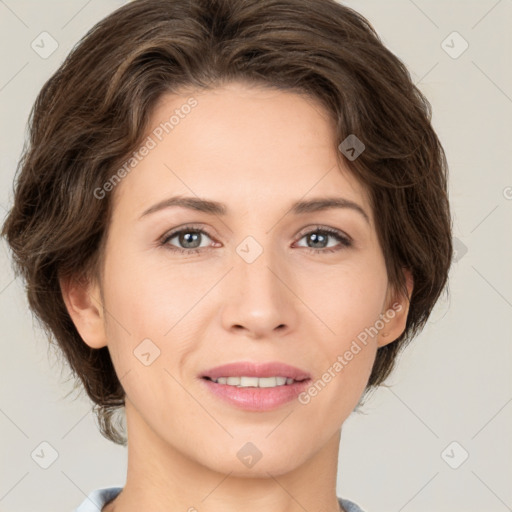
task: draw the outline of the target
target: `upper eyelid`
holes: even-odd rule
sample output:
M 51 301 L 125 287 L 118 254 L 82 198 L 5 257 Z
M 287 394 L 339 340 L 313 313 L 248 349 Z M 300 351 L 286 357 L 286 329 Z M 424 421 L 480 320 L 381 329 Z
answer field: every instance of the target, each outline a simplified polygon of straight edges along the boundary
M 201 225 L 186 225 L 181 227 L 177 227 L 176 229 L 172 229 L 164 233 L 160 239 L 163 240 L 167 240 L 179 234 L 184 231 L 195 231 L 200 232 L 207 235 L 208 237 L 213 238 L 214 236 L 210 234 L 209 230 Z
M 303 229 L 298 232 L 297 236 L 301 238 L 306 235 L 312 232 L 321 231 L 325 231 L 332 236 L 337 235 L 343 237 L 352 242 L 353 238 L 344 231 L 337 228 L 327 226 L 323 226 L 318 224 L 307 227 Z

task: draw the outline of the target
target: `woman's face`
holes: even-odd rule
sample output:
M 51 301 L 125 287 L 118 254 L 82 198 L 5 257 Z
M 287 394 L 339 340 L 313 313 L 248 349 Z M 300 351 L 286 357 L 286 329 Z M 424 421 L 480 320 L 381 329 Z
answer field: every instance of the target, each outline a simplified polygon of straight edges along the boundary
M 406 319 L 392 308 L 384 259 L 378 243 L 373 214 L 365 192 L 345 168 L 339 168 L 334 128 L 320 105 L 293 93 L 232 84 L 215 90 L 163 97 L 155 109 L 145 146 L 114 191 L 114 206 L 105 253 L 102 293 L 102 333 L 88 338 L 92 347 L 108 346 L 117 373 L 125 390 L 129 435 L 151 440 L 152 449 L 175 451 L 213 470 L 251 476 L 283 473 L 305 462 L 337 435 L 343 422 L 355 407 L 368 381 L 378 346 L 393 340 L 402 332 Z M 204 377 L 253 377 L 255 373 L 268 378 L 215 383 Z M 336 199 L 340 207 L 318 208 L 312 201 Z M 250 366 L 212 372 L 217 366 L 240 362 Z M 263 375 L 263 363 L 283 363 L 299 370 L 272 367 Z M 175 197 L 190 198 L 189 207 L 170 204 Z M 281 379 L 287 373 L 296 376 L 295 383 L 280 385 Z M 236 383 L 269 387 L 235 387 Z M 261 459 L 251 468 L 250 457 Z M 91 293 L 100 300 L 97 286 Z M 296 382 L 308 375 L 308 382 Z

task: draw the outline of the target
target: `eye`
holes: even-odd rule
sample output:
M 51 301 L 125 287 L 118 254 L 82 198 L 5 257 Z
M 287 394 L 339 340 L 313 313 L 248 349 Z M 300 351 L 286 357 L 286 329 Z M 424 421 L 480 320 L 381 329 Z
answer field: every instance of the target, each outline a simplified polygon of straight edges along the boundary
M 205 236 L 211 240 L 210 235 L 204 230 L 186 226 L 182 228 L 165 235 L 164 236 L 160 243 L 163 246 L 174 252 L 190 254 L 199 253 L 209 246 L 200 245 Z M 177 243 L 183 247 L 177 247 L 170 242 L 175 238 Z
M 315 253 L 322 252 L 336 252 L 352 246 L 352 242 L 350 238 L 339 231 L 332 228 L 317 226 L 315 229 L 302 234 L 300 240 L 306 237 L 308 245 L 306 249 Z M 329 239 L 334 239 L 339 243 L 337 244 L 329 246 Z
M 212 240 L 212 238 L 206 230 L 192 226 L 185 226 L 165 235 L 159 243 L 167 249 L 176 253 L 189 254 L 195 254 L 212 248 L 211 243 L 205 242 L 205 238 Z M 307 246 L 297 245 L 314 253 L 330 253 L 339 251 L 352 246 L 352 240 L 341 232 L 332 228 L 318 226 L 314 229 L 301 234 L 299 240 L 306 239 Z M 334 240 L 338 243 L 329 245 L 330 240 Z

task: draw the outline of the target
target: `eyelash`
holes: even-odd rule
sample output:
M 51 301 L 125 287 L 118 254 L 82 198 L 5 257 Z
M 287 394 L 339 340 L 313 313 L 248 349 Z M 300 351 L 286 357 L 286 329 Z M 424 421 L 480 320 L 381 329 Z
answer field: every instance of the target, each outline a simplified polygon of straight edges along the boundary
M 336 239 L 342 245 L 335 248 L 316 249 L 309 247 L 301 247 L 305 250 L 316 254 L 321 253 L 332 253 L 337 252 L 343 249 L 352 247 L 352 241 L 337 230 L 330 228 L 320 226 L 316 226 L 315 228 L 300 235 L 299 240 L 314 233 L 319 233 L 328 235 Z M 206 231 L 192 226 L 185 226 L 177 230 L 163 236 L 159 243 L 160 246 L 164 246 L 172 252 L 191 255 L 192 254 L 196 254 L 202 251 L 211 249 L 211 247 L 205 248 L 185 249 L 173 246 L 169 244 L 169 241 L 177 235 L 184 233 L 190 233 L 203 234 L 212 239 L 214 238 Z

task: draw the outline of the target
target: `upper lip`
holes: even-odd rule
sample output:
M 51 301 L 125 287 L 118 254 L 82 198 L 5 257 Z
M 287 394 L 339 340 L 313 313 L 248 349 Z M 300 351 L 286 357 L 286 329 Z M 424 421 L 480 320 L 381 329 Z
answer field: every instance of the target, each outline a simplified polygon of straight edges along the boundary
M 306 371 L 298 368 L 281 362 L 264 362 L 256 363 L 243 361 L 230 363 L 215 367 L 205 371 L 201 375 L 202 378 L 207 377 L 211 379 L 217 379 L 220 377 L 238 376 L 259 377 L 266 377 L 279 376 L 299 380 L 310 379 L 310 374 Z

